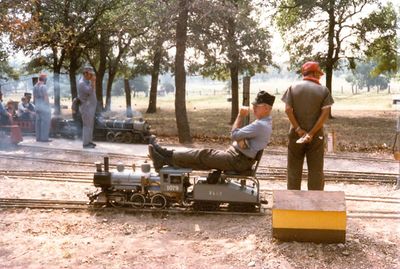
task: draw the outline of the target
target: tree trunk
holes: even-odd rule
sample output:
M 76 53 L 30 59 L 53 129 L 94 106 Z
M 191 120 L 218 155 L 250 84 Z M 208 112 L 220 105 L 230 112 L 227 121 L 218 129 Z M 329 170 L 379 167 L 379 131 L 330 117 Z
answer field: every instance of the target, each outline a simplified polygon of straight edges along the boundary
M 125 78 L 124 79 L 124 86 L 126 101 L 126 115 L 128 118 L 132 118 L 133 114 L 132 112 L 131 101 L 131 89 L 129 83 L 129 79 Z
M 105 111 L 111 111 L 111 93 L 113 81 L 115 77 L 116 73 L 111 66 L 109 66 L 109 70 L 108 74 L 109 76 L 107 82 L 106 94 L 106 98 Z
M 60 97 L 60 68 L 58 68 L 54 70 L 53 80 L 54 90 L 54 115 L 59 115 L 61 114 Z
M 236 31 L 236 25 L 235 18 L 230 17 L 228 20 L 228 35 L 229 47 L 228 56 L 230 61 L 229 65 L 231 81 L 231 92 L 232 96 L 231 103 L 231 117 L 230 122 L 232 125 L 236 118 L 239 111 L 239 54 L 237 50 L 236 43 L 235 35 Z
M 60 96 L 60 73 L 62 64 L 65 56 L 65 52 L 64 49 L 62 49 L 60 58 L 57 57 L 58 53 L 58 49 L 55 47 L 52 48 L 53 54 L 53 73 L 54 73 L 53 77 L 54 97 L 54 114 L 57 115 L 61 115 Z
M 335 62 L 334 55 L 335 43 L 334 45 L 335 31 L 335 19 L 334 8 L 335 0 L 330 0 L 329 3 L 329 11 L 328 9 L 329 17 L 328 39 L 328 49 L 326 63 L 326 86 L 332 95 L 332 84 L 333 70 Z M 329 118 L 333 118 L 332 117 L 331 109 L 329 113 Z
M 185 55 L 187 35 L 188 10 L 189 0 L 179 0 L 179 13 L 177 21 L 176 30 L 176 45 L 175 68 L 175 82 L 176 86 L 175 101 L 175 111 L 178 133 L 179 143 L 192 143 L 186 108 L 186 101 L 185 99 L 186 91 L 185 87 L 186 83 L 186 75 L 184 63 L 185 61 Z
M 80 55 L 80 53 L 75 49 L 74 48 L 71 52 L 70 57 L 69 71 L 70 87 L 72 99 L 74 99 L 76 96 L 77 98 L 77 87 L 76 74 L 79 67 L 79 63 L 78 63 Z
M 148 108 L 146 112 L 147 113 L 156 113 L 157 97 L 157 92 L 159 73 L 160 65 L 161 61 L 162 43 L 161 46 L 157 46 L 153 59 L 153 65 L 151 73 L 151 84 L 149 102 Z
M 231 86 L 232 98 L 231 119 L 230 123 L 233 124 L 238 114 L 239 110 L 239 76 L 238 65 L 236 64 L 232 64 L 230 68 Z
M 108 49 L 106 37 L 103 33 L 100 38 L 99 57 L 99 65 L 97 70 L 96 71 L 96 89 L 97 105 L 96 112 L 99 113 L 104 110 L 103 93 L 103 83 L 105 72 L 106 72 L 107 60 Z

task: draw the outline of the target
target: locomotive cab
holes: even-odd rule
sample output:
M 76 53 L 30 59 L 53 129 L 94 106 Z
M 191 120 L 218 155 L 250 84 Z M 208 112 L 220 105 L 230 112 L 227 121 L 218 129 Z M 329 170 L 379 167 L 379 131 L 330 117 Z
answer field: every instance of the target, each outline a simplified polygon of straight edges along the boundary
M 187 193 L 187 188 L 191 185 L 189 180 L 192 169 L 180 168 L 169 167 L 165 167 L 160 170 L 160 190 L 164 195 L 177 202 L 178 202 L 184 199 Z

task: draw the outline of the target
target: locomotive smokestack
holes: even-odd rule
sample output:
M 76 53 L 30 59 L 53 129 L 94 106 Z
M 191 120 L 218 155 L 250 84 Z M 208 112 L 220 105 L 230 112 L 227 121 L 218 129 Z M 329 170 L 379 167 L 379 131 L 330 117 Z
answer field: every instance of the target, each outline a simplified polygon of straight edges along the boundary
M 109 157 L 107 156 L 105 157 L 104 158 L 104 170 L 105 172 L 109 172 Z

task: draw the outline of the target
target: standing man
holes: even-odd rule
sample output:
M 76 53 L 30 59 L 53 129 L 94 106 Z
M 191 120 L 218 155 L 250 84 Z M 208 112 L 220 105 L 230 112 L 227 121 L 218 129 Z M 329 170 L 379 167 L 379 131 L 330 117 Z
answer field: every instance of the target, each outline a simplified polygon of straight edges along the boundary
M 308 177 L 308 190 L 324 190 L 324 176 L 323 172 L 324 156 L 324 139 L 323 126 L 329 115 L 330 108 L 334 102 L 332 97 L 327 87 L 321 85 L 319 81 L 323 73 L 318 63 L 310 61 L 304 64 L 301 71 L 303 76 L 303 80 L 290 86 L 284 94 L 282 100 L 286 105 L 285 111 L 291 124 L 289 135 L 288 151 L 287 170 L 288 175 L 287 186 L 288 190 L 300 190 L 304 158 L 307 157 Z
M 86 66 L 83 71 L 83 76 L 80 80 L 78 84 L 78 97 L 80 101 L 80 110 L 82 118 L 82 134 L 83 148 L 93 148 L 97 145 L 92 142 L 93 136 L 93 132 L 97 102 L 95 88 L 96 79 L 94 71 L 92 67 Z
M 49 137 L 50 126 L 51 116 L 51 111 L 47 89 L 46 83 L 47 79 L 47 74 L 41 73 L 37 82 L 33 89 L 33 94 L 36 113 L 35 130 L 36 137 L 36 141 L 41 142 L 50 142 Z

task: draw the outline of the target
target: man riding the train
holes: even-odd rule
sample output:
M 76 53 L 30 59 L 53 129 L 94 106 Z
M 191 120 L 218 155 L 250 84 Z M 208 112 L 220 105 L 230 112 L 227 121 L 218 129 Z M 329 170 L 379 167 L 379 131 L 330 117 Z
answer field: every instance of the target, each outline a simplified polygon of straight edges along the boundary
M 196 149 L 177 152 L 163 148 L 156 143 L 155 139 L 151 139 L 149 145 L 149 155 L 153 162 L 155 170 L 158 171 L 165 165 L 184 168 L 191 168 L 194 170 L 208 170 L 215 169 L 223 171 L 232 171 L 241 172 L 250 170 L 255 162 L 255 158 L 258 152 L 263 149 L 268 145 L 272 131 L 272 118 L 270 114 L 276 97 L 264 91 L 260 91 L 257 96 L 254 102 L 252 102 L 253 112 L 256 120 L 246 126 L 242 126 L 244 119 L 249 113 L 249 108 L 241 108 L 235 121 L 232 126 L 231 133 L 232 145 L 224 151 L 209 148 L 203 149 Z

